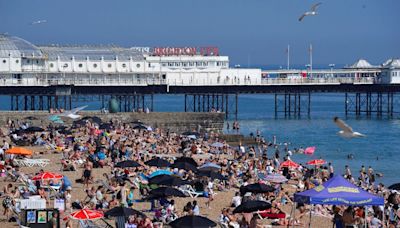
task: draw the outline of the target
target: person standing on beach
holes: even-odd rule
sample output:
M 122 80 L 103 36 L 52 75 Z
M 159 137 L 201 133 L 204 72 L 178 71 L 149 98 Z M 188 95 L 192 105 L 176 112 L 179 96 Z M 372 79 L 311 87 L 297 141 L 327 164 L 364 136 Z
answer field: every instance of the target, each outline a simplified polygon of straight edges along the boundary
M 331 163 L 331 162 L 328 163 L 329 169 L 329 176 L 331 179 L 334 175 L 334 169 L 332 164 Z
M 352 175 L 352 174 L 350 169 L 347 164 L 346 166 L 345 164 L 345 174 L 346 178 L 350 178 L 348 177 Z

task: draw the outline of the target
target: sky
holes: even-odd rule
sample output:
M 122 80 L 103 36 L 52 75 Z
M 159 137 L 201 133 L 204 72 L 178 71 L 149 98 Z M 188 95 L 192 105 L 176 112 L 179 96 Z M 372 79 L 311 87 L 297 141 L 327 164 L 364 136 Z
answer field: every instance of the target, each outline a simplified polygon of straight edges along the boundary
M 136 46 L 162 47 L 167 46 L 179 47 L 186 46 L 218 46 L 221 54 L 230 56 L 231 65 L 240 64 L 244 66 L 266 65 L 279 65 L 286 66 L 286 47 L 290 44 L 291 64 L 303 65 L 309 62 L 308 45 L 313 45 L 313 63 L 321 65 L 336 64 L 350 64 L 363 57 L 373 64 L 379 64 L 392 57 L 400 57 L 400 0 L 217 0 L 70 0 L 66 1 L 48 0 L 0 0 L 0 33 L 6 33 L 23 38 L 35 44 L 113 44 L 127 47 Z M 317 2 L 322 2 L 317 16 L 307 17 L 301 22 L 298 21 L 299 16 Z M 47 23 L 31 25 L 32 21 L 47 20 Z

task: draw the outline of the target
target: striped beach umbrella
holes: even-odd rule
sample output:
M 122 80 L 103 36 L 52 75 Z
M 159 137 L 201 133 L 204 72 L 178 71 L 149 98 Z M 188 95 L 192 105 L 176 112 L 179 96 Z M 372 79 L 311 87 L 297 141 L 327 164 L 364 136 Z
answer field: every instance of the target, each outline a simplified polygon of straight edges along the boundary
M 326 164 L 326 161 L 322 159 L 316 159 L 314 160 L 309 161 L 305 164 L 310 165 L 314 165 L 314 166 Z
M 77 220 L 92 220 L 99 219 L 104 217 L 104 215 L 102 212 L 94 210 L 85 209 L 81 209 L 81 210 L 76 211 L 70 214 L 70 218 Z
M 58 179 L 62 179 L 63 177 L 63 175 L 57 173 L 49 172 L 44 172 L 42 173 L 41 173 L 33 177 L 32 180 L 43 180 Z
M 280 167 L 283 168 L 285 167 L 290 168 L 298 168 L 299 166 L 300 165 L 290 160 L 286 160 L 288 161 L 283 161 L 285 162 L 281 163 Z
M 288 179 L 284 176 L 282 174 L 274 173 L 275 174 L 271 174 L 264 177 L 263 180 L 273 183 L 282 183 L 288 181 Z

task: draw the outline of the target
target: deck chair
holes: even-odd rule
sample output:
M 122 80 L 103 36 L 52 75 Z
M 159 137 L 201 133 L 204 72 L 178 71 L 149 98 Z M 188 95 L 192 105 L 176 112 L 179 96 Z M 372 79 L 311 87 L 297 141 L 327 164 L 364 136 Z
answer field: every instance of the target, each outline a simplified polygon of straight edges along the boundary
M 24 162 L 25 166 L 32 167 L 44 167 L 48 165 L 50 161 L 48 160 L 50 159 L 27 159 L 26 157 L 23 161 L 23 164 Z
M 190 185 L 184 185 L 186 186 L 182 186 L 178 189 L 180 190 L 186 195 L 191 197 L 192 198 L 196 198 L 202 195 L 204 195 L 204 192 L 203 191 L 199 192 L 201 191 L 197 191 Z

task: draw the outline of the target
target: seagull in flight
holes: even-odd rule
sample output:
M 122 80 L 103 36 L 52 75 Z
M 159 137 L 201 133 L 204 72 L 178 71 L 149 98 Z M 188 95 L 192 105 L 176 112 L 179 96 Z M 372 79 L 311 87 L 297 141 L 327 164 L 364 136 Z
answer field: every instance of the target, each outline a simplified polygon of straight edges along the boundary
M 47 20 L 40 20 L 36 21 L 34 21 L 30 24 L 32 25 L 35 25 L 45 23 L 47 23 Z
M 64 117 L 68 117 L 72 119 L 76 119 L 81 117 L 81 115 L 79 115 L 76 113 L 88 107 L 88 105 L 86 105 L 84 106 L 78 107 L 70 110 L 68 111 L 63 112 L 65 113 L 56 114 L 58 115 L 53 115 L 51 118 L 56 120 L 59 119 L 60 116 Z
M 367 136 L 358 132 L 354 132 L 352 128 L 344 122 L 344 121 L 337 117 L 334 117 L 333 121 L 334 121 L 337 126 L 342 130 L 338 132 L 339 135 L 345 138 L 356 138 L 365 137 Z
M 313 16 L 317 15 L 317 12 L 316 11 L 318 6 L 322 4 L 321 2 L 319 3 L 314 4 L 311 8 L 311 11 L 308 11 L 306 12 L 302 15 L 301 16 L 299 19 L 299 21 L 301 21 L 305 18 L 303 17 L 309 16 Z

